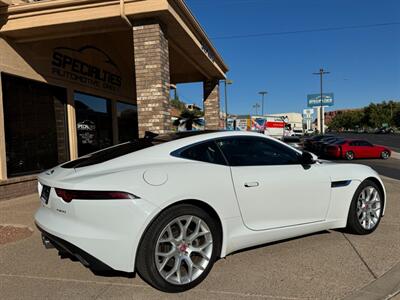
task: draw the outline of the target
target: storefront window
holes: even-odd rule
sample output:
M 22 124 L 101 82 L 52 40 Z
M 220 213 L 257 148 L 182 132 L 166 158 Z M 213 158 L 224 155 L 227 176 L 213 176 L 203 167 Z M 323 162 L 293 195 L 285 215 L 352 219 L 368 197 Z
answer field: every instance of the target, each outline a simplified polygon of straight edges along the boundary
M 110 100 L 77 92 L 74 96 L 75 101 L 75 105 L 77 125 L 78 147 L 78 155 L 81 156 L 107 147 L 112 146 L 112 125 L 111 104 Z
M 138 138 L 138 123 L 137 106 L 135 105 L 125 103 L 121 102 L 118 102 L 117 105 L 118 127 L 119 139 L 119 143 L 126 142 Z
M 55 166 L 69 160 L 66 118 L 66 93 L 65 89 L 60 88 L 37 82 L 4 74 L 2 74 L 2 80 L 6 149 L 7 171 L 8 177 L 18 176 L 37 173 Z

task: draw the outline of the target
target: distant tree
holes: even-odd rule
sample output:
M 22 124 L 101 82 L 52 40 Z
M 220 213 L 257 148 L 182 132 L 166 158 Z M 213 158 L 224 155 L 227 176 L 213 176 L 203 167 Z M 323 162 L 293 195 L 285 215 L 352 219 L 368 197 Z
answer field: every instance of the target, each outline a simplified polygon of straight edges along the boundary
M 362 127 L 362 121 L 364 117 L 364 113 L 361 109 L 356 111 L 345 111 L 340 113 L 335 116 L 329 125 L 329 128 L 334 130 L 345 129 L 354 129 L 360 127 Z
M 175 90 L 174 97 L 173 99 L 170 99 L 170 102 L 171 106 L 175 108 L 181 112 L 183 112 L 186 108 L 186 107 L 185 103 L 180 100 L 177 90 Z
M 396 111 L 393 116 L 393 122 L 396 127 L 400 128 L 400 109 Z

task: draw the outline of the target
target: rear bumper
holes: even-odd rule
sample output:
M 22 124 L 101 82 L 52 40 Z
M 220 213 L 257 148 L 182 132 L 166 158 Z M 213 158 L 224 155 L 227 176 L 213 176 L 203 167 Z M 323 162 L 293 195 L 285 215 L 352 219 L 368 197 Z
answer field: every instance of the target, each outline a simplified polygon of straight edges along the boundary
M 52 188 L 48 204 L 42 204 L 35 215 L 35 222 L 46 238 L 55 246 L 73 255 L 86 265 L 102 270 L 107 266 L 116 271 L 133 272 L 135 268 L 136 251 L 141 237 L 146 227 L 149 216 L 156 208 L 151 204 L 143 199 L 102 201 L 93 200 L 89 201 L 75 200 L 70 203 L 66 203 L 59 199 Z M 99 264 L 99 261 L 105 265 Z
M 75 257 L 84 265 L 95 271 L 114 271 L 114 269 L 78 247 L 66 241 L 47 232 L 36 224 L 37 228 L 41 231 L 42 235 L 43 242 L 47 248 L 48 246 L 48 242 L 52 244 L 55 248 L 62 252 L 65 252 Z

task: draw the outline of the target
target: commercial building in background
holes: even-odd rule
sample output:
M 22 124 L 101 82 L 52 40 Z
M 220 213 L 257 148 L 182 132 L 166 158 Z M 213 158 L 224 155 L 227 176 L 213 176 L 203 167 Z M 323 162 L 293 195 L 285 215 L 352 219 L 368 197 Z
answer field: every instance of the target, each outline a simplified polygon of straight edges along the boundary
M 169 95 L 171 85 L 192 82 L 203 82 L 205 122 L 206 129 L 217 129 L 220 125 L 219 80 L 224 79 L 227 67 L 201 27 L 182 0 L 127 0 L 121 1 L 73 0 L 22 1 L 0 0 L 0 198 L 9 198 L 33 192 L 36 185 L 35 174 L 63 162 L 109 146 L 141 136 L 147 131 L 162 133 L 171 130 L 171 117 Z

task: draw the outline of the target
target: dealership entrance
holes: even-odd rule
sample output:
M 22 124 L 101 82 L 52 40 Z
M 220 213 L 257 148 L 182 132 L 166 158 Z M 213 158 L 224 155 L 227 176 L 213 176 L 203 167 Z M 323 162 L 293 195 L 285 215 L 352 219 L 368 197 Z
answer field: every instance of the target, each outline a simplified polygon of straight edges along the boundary
M 17 2 L 6 7 L 0 6 L 0 199 L 12 197 L 34 191 L 36 174 L 61 163 L 113 145 L 143 136 L 146 130 L 161 133 L 170 131 L 171 123 L 169 98 L 170 86 L 182 83 L 204 82 L 204 105 L 206 129 L 215 129 L 219 128 L 219 80 L 224 79 L 227 67 L 183 1 L 158 0 L 94 1 L 53 0 L 33 3 Z

